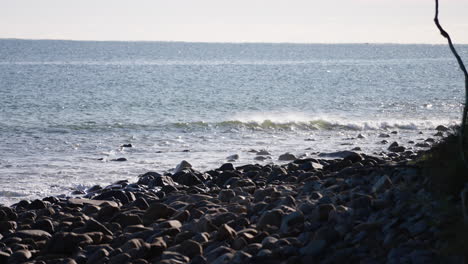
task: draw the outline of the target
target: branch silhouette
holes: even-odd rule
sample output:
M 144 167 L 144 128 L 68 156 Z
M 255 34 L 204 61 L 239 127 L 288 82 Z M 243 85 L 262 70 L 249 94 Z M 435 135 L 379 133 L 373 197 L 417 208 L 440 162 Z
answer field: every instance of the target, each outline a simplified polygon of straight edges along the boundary
M 452 40 L 450 36 L 443 28 L 440 23 L 438 18 L 439 12 L 439 1 L 435 0 L 435 14 L 434 21 L 442 36 L 447 39 L 450 49 L 452 53 L 456 59 L 458 63 L 459 67 L 463 73 L 465 78 L 465 102 L 463 111 L 462 122 L 460 131 L 459 140 L 460 154 L 463 162 L 468 169 L 468 165 L 465 158 L 464 141 L 466 130 L 467 115 L 468 111 L 467 107 L 468 101 L 468 73 L 462 59 L 459 55 L 453 44 Z

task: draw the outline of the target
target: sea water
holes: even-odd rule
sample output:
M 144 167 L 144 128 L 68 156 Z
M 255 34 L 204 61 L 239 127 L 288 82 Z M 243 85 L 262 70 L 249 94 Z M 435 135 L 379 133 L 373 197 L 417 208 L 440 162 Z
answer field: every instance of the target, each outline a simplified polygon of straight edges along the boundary
M 301 156 L 314 156 L 324 153 L 360 147 L 364 153 L 377 155 L 388 147 L 378 136 L 383 133 L 390 135 L 389 143 L 396 141 L 405 145 L 410 141 L 419 142 L 434 135 L 436 126 L 455 124 L 460 118 L 464 95 L 463 78 L 447 46 L 441 45 L 339 44 L 252 44 L 153 42 L 92 42 L 0 39 L 0 203 L 11 204 L 23 199 L 31 199 L 53 195 L 68 195 L 74 190 L 83 190 L 95 184 L 105 185 L 124 178 L 135 182 L 138 175 L 148 171 L 164 172 L 173 168 L 182 160 L 187 160 L 198 170 L 214 169 L 226 162 L 229 155 L 238 154 L 235 165 L 250 163 L 278 163 L 278 156 L 286 152 Z M 264 161 L 255 160 L 256 154 L 252 151 L 263 149 L 272 154 Z M 463 58 L 468 58 L 468 46 L 457 46 Z M 111 160 L 125 158 L 124 163 Z M 132 148 L 121 146 L 132 143 Z

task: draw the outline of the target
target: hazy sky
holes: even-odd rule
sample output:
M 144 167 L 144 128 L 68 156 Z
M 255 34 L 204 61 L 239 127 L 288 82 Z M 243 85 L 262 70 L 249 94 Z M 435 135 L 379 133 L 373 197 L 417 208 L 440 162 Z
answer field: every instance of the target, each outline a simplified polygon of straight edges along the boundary
M 315 43 L 360 43 L 364 42 L 421 43 L 445 43 L 433 25 L 434 0 L 237 0 L 87 0 L 0 0 L 0 38 L 64 39 L 85 40 L 154 40 L 177 41 L 230 42 L 292 42 Z M 440 20 L 452 35 L 455 43 L 468 43 L 468 0 L 441 0 L 441 9 Z

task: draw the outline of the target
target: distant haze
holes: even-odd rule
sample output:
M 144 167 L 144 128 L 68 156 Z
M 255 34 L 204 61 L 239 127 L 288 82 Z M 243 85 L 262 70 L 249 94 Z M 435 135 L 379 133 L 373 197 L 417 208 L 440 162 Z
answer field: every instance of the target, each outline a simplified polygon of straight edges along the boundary
M 0 0 L 0 38 L 57 39 L 88 40 L 139 40 L 162 41 L 227 42 L 357 43 L 445 43 L 433 25 L 434 1 L 430 0 L 329 0 L 325 1 L 297 0 L 164 0 L 139 0 L 135 1 L 113 0 L 88 0 L 74 1 L 52 0 Z M 468 0 L 441 0 L 441 22 L 448 29 L 456 43 L 468 43 Z

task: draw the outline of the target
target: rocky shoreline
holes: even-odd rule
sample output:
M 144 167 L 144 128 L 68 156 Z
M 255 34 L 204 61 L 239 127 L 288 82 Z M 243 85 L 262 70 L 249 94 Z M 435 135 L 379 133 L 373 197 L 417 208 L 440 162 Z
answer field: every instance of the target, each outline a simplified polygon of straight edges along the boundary
M 140 176 L 137 183 L 120 181 L 103 188 L 96 186 L 87 190 L 83 197 L 67 198 L 48 197 L 41 200 L 23 201 L 9 207 L 0 207 L 0 263 L 159 263 L 163 264 L 202 263 L 383 263 L 462 263 L 462 257 L 444 255 L 441 250 L 447 244 L 441 238 L 446 216 L 425 186 L 427 179 L 422 178 L 419 168 L 407 163 L 419 155 L 393 143 L 387 156 L 376 157 L 349 151 L 338 153 L 342 158 L 332 159 L 297 159 L 285 165 L 263 165 L 253 164 L 236 167 L 228 162 L 217 169 L 205 172 L 195 171 L 185 160 L 171 173 L 148 172 Z

